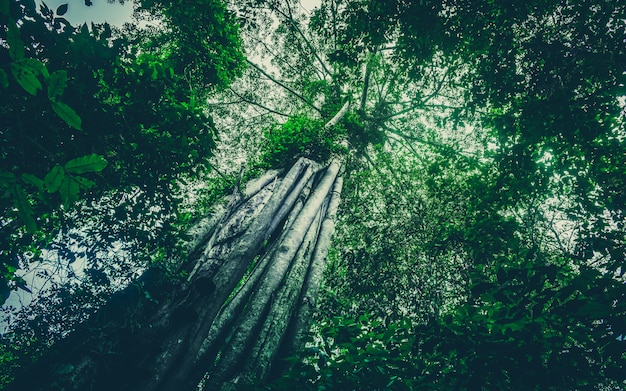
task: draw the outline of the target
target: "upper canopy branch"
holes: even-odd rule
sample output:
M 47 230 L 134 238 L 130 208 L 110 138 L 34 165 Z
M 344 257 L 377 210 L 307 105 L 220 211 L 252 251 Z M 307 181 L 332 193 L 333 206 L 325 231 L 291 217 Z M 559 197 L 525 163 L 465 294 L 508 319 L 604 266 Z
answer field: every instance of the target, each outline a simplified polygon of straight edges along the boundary
M 251 99 L 246 98 L 244 95 L 240 94 L 233 89 L 231 87 L 229 90 L 242 101 L 249 104 L 256 106 L 269 112 L 270 113 L 278 115 L 284 117 L 289 117 L 289 115 L 278 111 L 268 107 Z
M 273 82 L 286 90 L 293 95 L 298 98 L 302 101 L 307 105 L 315 110 L 322 115 L 322 110 L 317 107 L 303 96 L 282 82 L 271 75 L 259 66 L 249 60 L 245 60 L 254 68 Z
M 273 9 L 280 15 L 291 25 L 294 30 L 301 38 L 305 44 L 322 67 L 328 76 L 332 78 L 333 74 L 328 68 L 325 63 L 319 55 L 317 51 L 313 46 L 302 30 L 297 25 L 294 20 L 293 14 L 289 6 L 289 12 L 288 14 L 278 8 Z
M 339 111 L 324 127 L 326 129 L 330 128 L 334 126 L 341 120 L 348 110 L 350 106 L 350 102 L 348 101 L 347 100 Z
M 441 79 L 437 84 L 434 90 L 429 94 L 423 98 L 418 100 L 412 100 L 408 102 L 398 102 L 395 104 L 407 104 L 411 106 L 395 112 L 385 116 L 373 118 L 374 120 L 381 121 L 385 121 L 390 119 L 427 106 L 427 103 L 435 97 L 439 95 L 445 84 L 447 78 L 450 72 L 450 68 L 448 67 L 445 72 Z M 437 107 L 447 107 L 444 105 L 437 105 Z
M 363 91 L 362 89 L 361 99 L 359 107 L 359 110 L 363 111 L 365 108 L 371 74 L 371 55 L 368 55 L 365 65 L 363 85 Z

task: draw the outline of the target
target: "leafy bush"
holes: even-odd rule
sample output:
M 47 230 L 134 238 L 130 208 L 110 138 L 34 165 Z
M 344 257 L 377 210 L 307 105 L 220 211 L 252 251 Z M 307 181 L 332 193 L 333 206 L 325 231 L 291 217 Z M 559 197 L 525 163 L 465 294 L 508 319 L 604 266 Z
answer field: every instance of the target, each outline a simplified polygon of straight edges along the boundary
M 275 124 L 264 132 L 265 143 L 258 164 L 264 168 L 277 168 L 288 167 L 298 158 L 303 156 L 321 163 L 327 161 L 339 148 L 335 145 L 340 138 L 342 133 L 341 128 L 325 129 L 323 121 L 310 119 L 305 115 L 299 115 L 291 118 L 281 125 Z

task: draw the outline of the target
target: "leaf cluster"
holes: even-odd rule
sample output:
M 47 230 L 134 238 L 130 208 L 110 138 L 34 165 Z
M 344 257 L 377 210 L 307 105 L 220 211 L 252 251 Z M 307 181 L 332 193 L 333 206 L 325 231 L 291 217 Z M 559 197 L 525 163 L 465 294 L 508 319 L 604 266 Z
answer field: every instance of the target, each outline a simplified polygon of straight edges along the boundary
M 382 146 L 386 140 L 386 137 L 382 127 L 382 121 L 378 121 L 374 118 L 368 118 L 362 113 L 348 113 L 342 121 L 341 123 L 345 130 L 350 146 L 354 148 L 357 152 L 362 154 L 370 146 Z M 375 111 L 374 114 L 379 114 L 379 111 Z
M 266 388 L 272 390 L 288 389 L 297 383 L 299 388 L 307 390 L 328 390 L 349 389 L 355 387 L 371 390 L 413 390 L 418 384 L 413 377 L 410 359 L 415 336 L 411 322 L 407 319 L 396 322 L 384 322 L 369 314 L 363 314 L 355 318 L 337 316 L 324 321 L 317 325 L 318 330 L 325 340 L 319 345 L 312 345 L 298 357 L 292 357 L 287 360 L 296 362 L 296 369 L 284 375 Z
M 306 157 L 319 162 L 327 162 L 333 153 L 337 152 L 337 141 L 341 139 L 343 131 L 339 129 L 325 129 L 323 121 L 310 119 L 307 115 L 299 115 L 290 118 L 284 123 L 280 125 L 276 124 L 264 131 L 265 141 L 259 159 L 261 167 L 272 168 L 281 168 L 288 167 L 300 157 Z
M 149 264 L 173 269 L 182 252 L 183 232 L 190 222 L 190 213 L 179 214 L 185 180 L 206 172 L 216 137 L 212 119 L 202 103 L 207 93 L 225 88 L 241 70 L 242 58 L 237 29 L 224 14 L 203 18 L 203 27 L 225 46 L 217 53 L 198 35 L 179 46 L 171 44 L 172 31 L 158 32 L 132 28 L 122 31 L 105 24 L 73 27 L 63 17 L 69 5 L 63 5 L 54 10 L 42 4 L 37 11 L 35 1 L 1 0 L 0 6 L 0 65 L 0 212 L 4 219 L 0 228 L 0 298 L 6 299 L 11 290 L 19 289 L 38 298 L 26 309 L 4 307 L 2 320 L 20 331 L 1 353 L 11 357 L 2 362 L 2 372 L 9 378 L 17 366 L 25 365 L 47 347 L 50 342 L 64 336 L 72 324 L 81 321 L 113 291 L 126 284 Z M 207 62 L 200 73 L 181 65 L 182 46 L 198 55 L 204 50 Z M 24 272 L 34 276 L 36 288 L 25 284 Z M 192 23 L 180 23 L 189 33 L 196 28 Z M 225 10 L 216 2 L 215 10 Z
M 0 49 L 1 126 L 2 190 L 0 208 L 8 219 L 1 230 L 2 270 L 17 270 L 24 250 L 31 245 L 33 233 L 45 243 L 43 232 L 51 236 L 59 227 L 59 205 L 70 210 L 81 197 L 93 201 L 109 191 L 126 192 L 139 187 L 155 202 L 177 202 L 171 195 L 177 184 L 177 178 L 204 170 L 214 144 L 215 132 L 211 118 L 200 105 L 202 93 L 189 87 L 196 84 L 209 88 L 223 88 L 239 71 L 242 59 L 236 30 L 218 4 L 214 8 L 223 12 L 202 21 L 204 28 L 224 45 L 224 50 L 216 53 L 197 36 L 185 45 L 165 45 L 166 35 L 130 30 L 124 35 L 107 24 L 73 27 L 62 18 L 67 10 L 67 3 L 53 10 L 43 3 L 37 13 L 34 1 L 22 2 L 3 0 L 0 17 L 7 44 Z M 191 72 L 181 65 L 182 47 L 211 55 L 201 74 Z M 188 32 L 195 31 L 192 24 L 182 24 Z M 167 207 L 162 210 L 167 215 L 172 209 Z
M 220 87 L 230 84 L 234 77 L 241 75 L 244 57 L 240 49 L 241 45 L 241 40 L 239 36 L 239 28 L 233 16 L 222 1 L 216 0 L 202 0 L 191 2 L 180 0 L 142 0 L 138 10 L 161 16 L 169 31 L 160 37 L 171 46 L 170 65 L 176 74 L 182 74 L 189 69 L 194 69 L 197 74 L 195 82 L 203 88 Z

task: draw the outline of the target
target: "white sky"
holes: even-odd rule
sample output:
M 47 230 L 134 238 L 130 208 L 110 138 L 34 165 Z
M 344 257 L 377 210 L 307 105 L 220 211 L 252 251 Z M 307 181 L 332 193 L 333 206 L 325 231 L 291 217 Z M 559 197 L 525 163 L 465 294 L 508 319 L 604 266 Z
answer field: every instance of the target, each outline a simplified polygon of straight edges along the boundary
M 69 21 L 72 25 L 78 25 L 84 23 L 100 23 L 107 22 L 113 25 L 120 26 L 127 22 L 132 22 L 133 1 L 126 0 L 124 5 L 119 4 L 118 2 L 111 4 L 104 0 L 92 0 L 93 6 L 86 6 L 83 0 L 45 0 L 46 5 L 53 10 L 56 10 L 59 5 L 68 4 L 68 12 L 63 17 Z M 301 0 L 299 4 L 307 11 L 311 11 L 320 4 L 321 0 Z M 42 1 L 37 0 L 38 8 Z
M 321 0 L 301 0 L 300 3 L 303 8 L 309 12 L 313 10 L 314 8 L 319 6 L 321 2 Z
M 83 23 L 100 23 L 107 22 L 113 25 L 121 26 L 124 23 L 132 21 L 133 2 L 129 0 L 125 1 L 124 5 L 117 3 L 110 4 L 105 0 L 92 0 L 93 6 L 86 6 L 83 0 L 44 0 L 43 2 L 51 9 L 55 11 L 59 5 L 68 4 L 68 12 L 63 17 L 69 21 L 72 25 L 79 25 Z M 37 0 L 38 7 L 43 1 Z

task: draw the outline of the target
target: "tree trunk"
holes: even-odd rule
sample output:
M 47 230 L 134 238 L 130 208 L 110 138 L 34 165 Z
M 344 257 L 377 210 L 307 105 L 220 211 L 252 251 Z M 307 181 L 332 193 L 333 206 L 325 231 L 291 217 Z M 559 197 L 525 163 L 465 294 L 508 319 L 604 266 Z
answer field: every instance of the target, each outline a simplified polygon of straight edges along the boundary
M 207 390 L 229 390 L 237 383 L 263 380 L 277 357 L 277 352 L 299 350 L 315 302 L 333 227 L 333 221 L 341 190 L 340 164 L 333 160 L 326 169 L 309 160 L 300 158 L 284 176 L 272 171 L 248 185 L 245 191 L 233 195 L 228 205 L 219 210 L 196 229 L 190 259 L 185 266 L 189 276 L 176 286 L 153 270 L 146 271 L 140 280 L 112 297 L 109 303 L 78 327 L 69 337 L 58 343 L 8 388 L 18 390 L 193 390 L 200 384 Z

